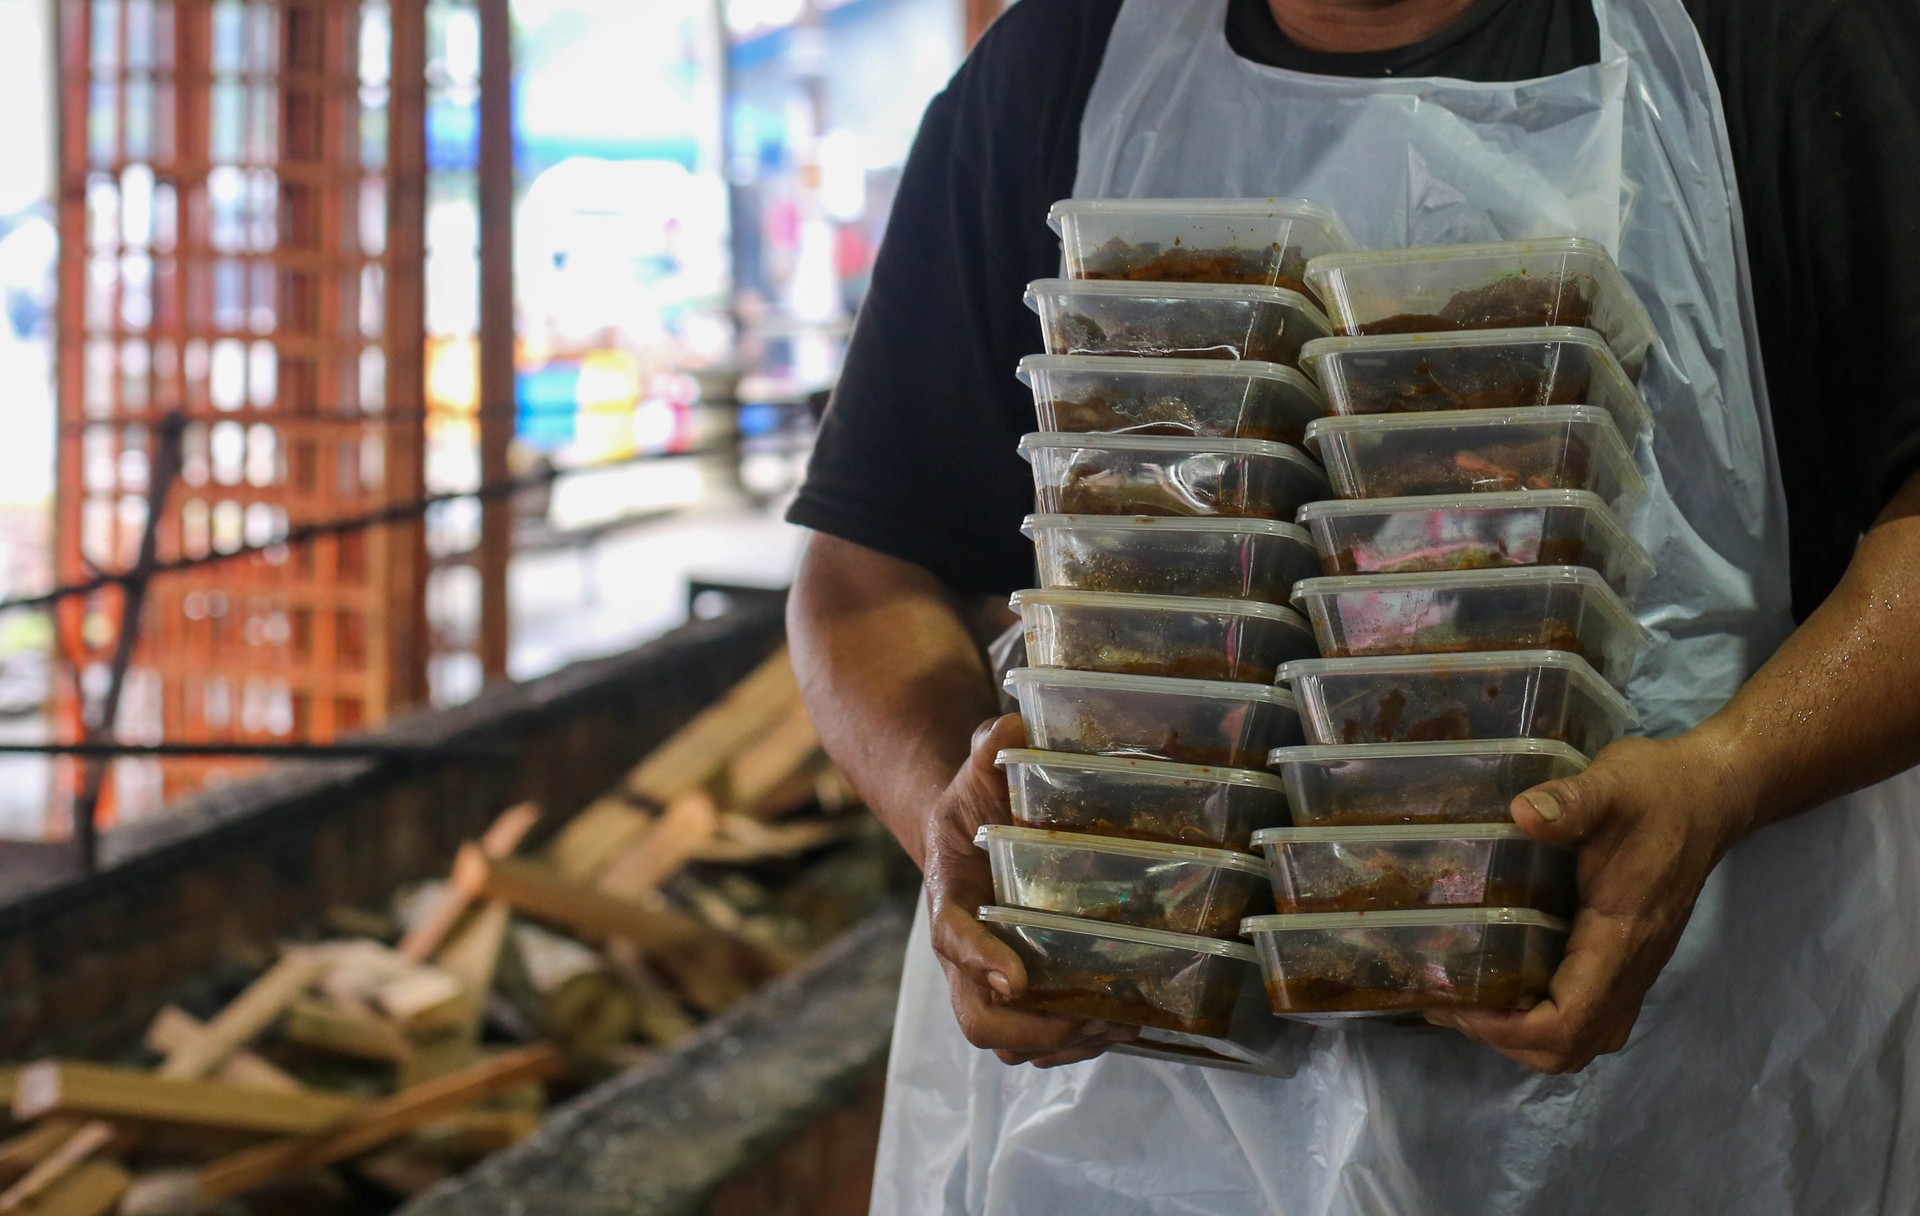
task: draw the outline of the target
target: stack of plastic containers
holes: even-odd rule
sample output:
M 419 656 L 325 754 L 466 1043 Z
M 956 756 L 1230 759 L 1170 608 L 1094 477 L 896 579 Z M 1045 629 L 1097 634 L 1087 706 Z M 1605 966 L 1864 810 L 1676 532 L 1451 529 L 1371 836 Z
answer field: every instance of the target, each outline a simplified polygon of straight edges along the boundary
M 1002 752 L 1016 825 L 983 827 L 977 840 L 990 854 L 997 902 L 980 916 L 1022 956 L 1028 975 L 1025 1007 L 1209 1037 L 1226 1035 L 1243 988 L 1255 994 L 1255 951 L 1237 936 L 1241 920 L 1272 906 L 1268 868 L 1252 850 L 1255 831 L 1288 822 L 1283 782 L 1262 769 L 1269 750 L 1301 739 L 1293 695 L 1273 684 L 1284 663 L 1317 653 L 1310 624 L 1286 604 L 1293 585 L 1319 568 L 1308 531 L 1290 522 L 1301 507 L 1330 493 L 1323 469 L 1297 445 L 1327 410 L 1324 397 L 1295 366 L 1301 346 L 1332 331 L 1301 280 L 1309 258 L 1353 247 L 1338 219 L 1315 205 L 1271 200 L 1064 201 L 1049 218 L 1062 237 L 1069 278 L 1033 283 L 1027 301 L 1040 314 L 1048 352 L 1022 361 L 1043 429 L 1020 443 L 1034 471 L 1038 512 L 1027 520 L 1041 585 L 1012 600 L 1023 619 L 1029 665 L 1007 676 L 1028 729 L 1030 749 Z
M 1511 824 L 1508 803 L 1531 785 L 1575 773 L 1635 719 L 1621 692 L 1647 639 L 1627 605 L 1652 563 L 1622 522 L 1643 485 L 1632 455 L 1652 424 L 1634 382 L 1655 338 L 1648 317 L 1603 249 L 1582 240 L 1553 240 L 1322 255 L 1304 273 L 1343 335 L 1309 342 L 1301 357 L 1335 411 L 1305 428 L 1305 444 L 1325 462 L 1337 500 L 1302 507 L 1324 575 L 1299 583 L 1293 601 L 1310 616 L 1323 658 L 1286 664 L 1279 676 L 1298 698 L 1308 745 L 1276 749 L 1269 762 L 1285 781 L 1294 825 L 1255 834 L 1270 863 L 1278 912 L 1241 926 L 1257 942 L 1273 1009 L 1294 1016 L 1354 1016 L 1449 1006 L 1526 1007 L 1541 997 L 1562 949 L 1575 894 L 1571 855 L 1528 839 Z

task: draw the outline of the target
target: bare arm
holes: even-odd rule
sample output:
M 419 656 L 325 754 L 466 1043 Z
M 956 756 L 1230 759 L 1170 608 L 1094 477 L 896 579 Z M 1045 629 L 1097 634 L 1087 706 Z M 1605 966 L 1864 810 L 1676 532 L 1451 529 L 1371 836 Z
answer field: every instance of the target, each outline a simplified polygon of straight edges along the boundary
M 1624 1047 L 1647 991 L 1672 954 L 1707 876 L 1724 853 L 1748 833 L 1920 764 L 1920 477 L 1911 478 L 1863 539 L 1837 590 L 1717 714 L 1674 740 L 1625 739 L 1605 749 L 1584 774 L 1529 790 L 1513 803 L 1513 819 L 1532 835 L 1578 848 L 1581 907 L 1547 1000 L 1526 1013 L 1435 1014 L 1430 1019 L 1486 1041 L 1525 1065 L 1552 1072 L 1578 1070 L 1600 1054 Z
M 975 913 L 992 895 L 990 868 L 972 838 L 979 824 L 1009 821 L 1007 785 L 993 761 L 999 749 L 1025 743 L 1018 717 L 996 718 L 997 701 L 985 662 L 957 602 L 940 582 L 920 567 L 828 535 L 815 534 L 801 563 L 787 610 L 790 642 L 805 701 L 827 749 L 926 875 L 931 938 L 947 976 L 957 1019 L 971 1043 L 995 1050 L 1003 1061 L 1051 1066 L 1086 1059 L 1135 1033 L 1132 1028 L 1018 1011 L 1003 1004 L 1024 992 L 1026 977 L 1018 956 L 981 926 Z

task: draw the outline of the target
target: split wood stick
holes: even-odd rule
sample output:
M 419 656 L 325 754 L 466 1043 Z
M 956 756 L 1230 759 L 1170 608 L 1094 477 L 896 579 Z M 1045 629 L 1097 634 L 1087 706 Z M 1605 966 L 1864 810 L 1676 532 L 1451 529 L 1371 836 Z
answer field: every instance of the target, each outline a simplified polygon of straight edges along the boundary
M 167 1055 L 156 1074 L 164 1078 L 187 1080 L 204 1078 L 271 1025 L 298 996 L 314 983 L 326 966 L 322 958 L 308 950 L 290 950 L 206 1025 L 202 1032 Z M 0 1195 L 0 1212 L 15 1211 L 117 1139 L 120 1133 L 111 1123 L 93 1121 L 76 1130 Z
M 696 941 L 707 931 L 698 922 L 675 911 L 649 908 L 569 883 L 549 867 L 514 859 L 490 859 L 470 845 L 463 849 L 455 868 L 471 869 L 484 894 L 503 901 L 528 916 L 555 924 L 576 935 L 598 940 L 617 936 L 631 940 L 645 950 L 663 949 Z
M 746 812 L 761 803 L 790 779 L 810 767 L 821 748 L 820 739 L 803 705 L 795 701 L 783 718 L 766 733 L 753 741 L 733 759 L 729 771 L 729 807 Z
M 398 954 L 415 962 L 424 962 L 440 947 L 478 896 L 478 892 L 463 886 L 456 875 L 436 904 L 409 928 L 397 947 Z M 500 815 L 478 841 L 480 850 L 492 857 L 505 857 L 512 854 L 539 820 L 541 813 L 537 805 L 530 802 L 516 805 Z
M 349 1011 L 332 1002 L 316 999 L 303 999 L 288 1008 L 282 1034 L 288 1043 L 311 1050 L 380 1063 L 403 1063 L 412 1055 L 413 1046 L 397 1026 L 378 1017 Z
M 614 794 L 595 800 L 559 830 L 545 854 L 546 860 L 568 881 L 587 885 L 598 878 L 605 868 L 651 828 L 654 818 L 653 813 L 635 807 L 624 795 Z
M 514 928 L 511 943 L 517 966 L 512 969 L 513 984 L 503 984 L 502 993 L 518 1003 L 539 1030 L 571 1057 L 585 1056 L 628 1038 L 635 1025 L 635 1003 L 629 991 L 598 953 L 571 939 L 525 923 Z
M 819 820 L 770 826 L 745 816 L 723 815 L 721 819 L 722 834 L 702 843 L 695 855 L 696 860 L 740 864 L 792 856 L 814 849 L 850 834 L 858 829 L 860 821 L 851 817 L 826 821 Z
M 128 1174 L 120 1166 L 104 1161 L 93 1161 L 81 1164 L 22 1208 L 23 1216 L 104 1216 L 114 1210 L 131 1182 Z
M 190 1211 L 258 1188 L 269 1183 L 357 1156 L 425 1125 L 483 1101 L 507 1088 L 556 1076 L 560 1066 L 559 1054 L 548 1044 L 506 1051 L 449 1075 L 406 1089 L 391 1097 L 365 1105 L 333 1130 L 309 1137 L 277 1141 L 233 1154 L 185 1175 L 158 1175 L 135 1184 L 122 1207 L 129 1216 Z
M 285 1093 L 299 1092 L 304 1088 L 299 1081 L 275 1065 L 250 1051 L 241 1051 L 232 1056 L 213 1075 L 218 1079 L 232 1084 Z M 143 1042 L 149 1049 L 163 1056 L 183 1046 L 185 1042 L 203 1031 L 204 1024 L 176 1006 L 168 1006 L 160 1009 L 148 1028 Z
M 454 976 L 439 968 L 425 969 L 400 976 L 380 986 L 373 995 L 374 1004 L 410 1035 L 427 1035 L 447 1032 L 462 1025 L 471 1004 L 466 987 Z
M 713 835 L 720 819 L 713 798 L 704 790 L 693 790 L 675 798 L 652 830 L 607 868 L 596 885 L 602 893 L 624 900 L 636 900 L 651 894 L 668 878 L 681 869 Z
M 78 1120 L 51 1119 L 0 1144 L 0 1186 L 8 1185 L 22 1177 L 56 1150 L 80 1128 L 81 1124 Z
M 798 702 L 799 692 L 786 648 L 782 647 L 720 700 L 700 713 L 645 759 L 627 778 L 623 787 L 630 796 L 647 805 L 664 806 L 683 793 L 702 786 L 726 768 L 735 755 L 785 717 L 790 707 Z
M 697 1025 L 681 1006 L 676 996 L 655 976 L 631 942 L 615 941 L 608 944 L 606 956 L 617 974 L 628 987 L 635 1001 L 635 1027 L 651 1043 L 669 1045 L 695 1032 Z
M 134 1122 L 283 1135 L 312 1134 L 334 1125 L 362 1104 L 355 1098 L 312 1091 L 280 1094 L 263 1101 L 260 1091 L 217 1081 L 168 1078 L 137 1070 L 68 1061 L 43 1061 L 22 1070 L 14 1103 L 15 1116 L 27 1121 L 51 1115 L 77 1115 Z

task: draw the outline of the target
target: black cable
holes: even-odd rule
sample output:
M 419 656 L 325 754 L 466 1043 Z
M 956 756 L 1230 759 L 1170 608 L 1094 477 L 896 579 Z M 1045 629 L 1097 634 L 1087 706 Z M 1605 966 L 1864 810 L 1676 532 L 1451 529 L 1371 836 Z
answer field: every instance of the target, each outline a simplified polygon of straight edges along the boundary
M 422 517 L 435 505 L 466 499 L 491 500 L 542 486 L 566 477 L 656 461 L 738 454 L 747 450 L 743 443 L 718 446 L 670 452 L 644 452 L 578 466 L 549 468 L 466 490 L 434 494 L 356 515 L 305 523 L 289 528 L 283 535 L 260 545 L 243 546 L 231 551 L 154 562 L 142 570 L 99 573 L 87 579 L 57 587 L 43 593 L 0 599 L 0 612 L 46 607 L 68 598 L 93 594 L 110 586 L 125 585 L 138 579 L 225 563 L 332 536 Z

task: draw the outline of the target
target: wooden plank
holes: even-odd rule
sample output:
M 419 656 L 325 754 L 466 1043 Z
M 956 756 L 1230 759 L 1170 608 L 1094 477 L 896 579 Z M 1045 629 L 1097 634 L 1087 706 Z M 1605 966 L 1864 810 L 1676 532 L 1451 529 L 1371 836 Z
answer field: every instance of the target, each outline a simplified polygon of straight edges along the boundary
M 694 854 L 696 860 L 740 864 L 793 856 L 841 839 L 859 829 L 861 821 L 854 817 L 774 825 L 770 826 L 745 816 L 722 815 L 721 834 L 703 843 Z
M 478 263 L 477 384 L 480 407 L 476 416 L 480 483 L 494 486 L 510 479 L 509 453 L 517 422 L 516 314 L 514 240 L 515 194 L 512 29 L 509 0 L 476 0 L 473 6 L 479 32 L 478 148 L 475 172 L 478 213 Z M 476 652 L 486 679 L 503 678 L 507 673 L 509 630 L 508 567 L 513 545 L 513 499 L 491 494 L 480 501 L 480 530 L 472 561 L 479 585 L 479 625 Z
M 0 1186 L 9 1185 L 24 1176 L 66 1142 L 81 1126 L 80 1121 L 58 1119 L 46 1121 L 0 1144 Z
M 431 910 L 408 929 L 396 949 L 401 956 L 416 962 L 425 962 L 442 945 L 478 896 L 478 892 L 464 887 L 455 879 L 447 888 Z M 512 807 L 497 818 L 479 841 L 479 846 L 489 857 L 504 857 L 512 854 L 539 820 L 541 812 L 537 805 L 529 802 Z
M 664 909 L 652 909 L 569 883 L 551 868 L 511 858 L 489 859 L 472 846 L 463 849 L 456 866 L 472 869 L 486 896 L 501 900 L 527 916 L 552 923 L 575 935 L 598 941 L 615 937 L 629 939 L 645 950 L 666 949 L 698 940 L 705 932 L 704 926 L 680 913 Z
M 702 786 L 726 768 L 735 755 L 785 717 L 800 695 L 786 647 L 782 647 L 719 701 L 696 716 L 629 774 L 624 786 L 626 793 L 645 804 L 664 807 L 681 794 Z
M 322 958 L 305 950 L 289 951 L 208 1023 L 202 1032 L 167 1055 L 156 1074 L 167 1079 L 190 1080 L 207 1076 L 279 1018 L 289 1004 L 311 985 L 326 967 Z M 110 1123 L 95 1120 L 77 1129 L 0 1195 L 0 1212 L 16 1211 L 28 1201 L 45 1192 L 69 1172 L 117 1140 L 120 1132 Z
M 330 1002 L 318 999 L 305 999 L 295 1003 L 287 1012 L 282 1034 L 288 1043 L 310 1050 L 380 1063 L 403 1064 L 413 1053 L 414 1047 L 398 1027 L 379 1018 L 345 1010 Z
M 225 1157 L 184 1176 L 158 1176 L 138 1182 L 122 1207 L 129 1216 L 190 1210 L 251 1191 L 270 1183 L 357 1156 L 421 1127 L 479 1103 L 513 1086 L 550 1078 L 560 1071 L 560 1055 L 548 1044 L 507 1051 L 449 1075 L 406 1089 L 391 1097 L 365 1105 L 339 1127 L 316 1136 L 277 1141 Z
M 638 900 L 656 891 L 660 884 L 683 867 L 713 835 L 719 822 L 716 804 L 705 790 L 692 790 L 675 798 L 654 828 L 609 865 L 596 884 L 600 892 L 624 900 Z
M 733 759 L 729 771 L 729 809 L 748 812 L 763 802 L 786 782 L 809 767 L 821 750 L 821 741 L 802 703 L 795 702 L 780 721 L 768 732 L 753 741 Z
M 271 1091 L 293 1093 L 304 1089 L 299 1081 L 270 1062 L 249 1051 L 234 1054 L 214 1075 L 218 1079 L 233 1084 Z M 167 1006 L 160 1010 L 148 1027 L 144 1041 L 148 1048 L 164 1056 L 184 1044 L 189 1038 L 202 1032 L 204 1024 L 176 1006 Z
M 410 1035 L 425 1035 L 450 1031 L 463 1024 L 472 1005 L 465 987 L 457 978 L 440 968 L 425 969 L 401 976 L 381 986 L 374 994 L 373 1003 Z
M 597 879 L 609 864 L 648 831 L 653 821 L 652 813 L 636 808 L 624 795 L 615 794 L 597 799 L 562 827 L 546 851 L 546 859 L 568 881 L 585 884 Z
M 130 1185 L 129 1174 L 119 1166 L 105 1161 L 92 1161 L 81 1164 L 22 1209 L 23 1216 L 104 1216 L 113 1211 Z
M 21 1071 L 13 1110 L 18 1118 L 32 1120 L 54 1115 L 72 1115 L 135 1122 L 281 1135 L 312 1134 L 334 1125 L 362 1104 L 355 1098 L 311 1091 L 277 1094 L 268 1102 L 258 1090 L 217 1081 L 168 1078 L 137 1070 L 51 1059 L 33 1065 Z

